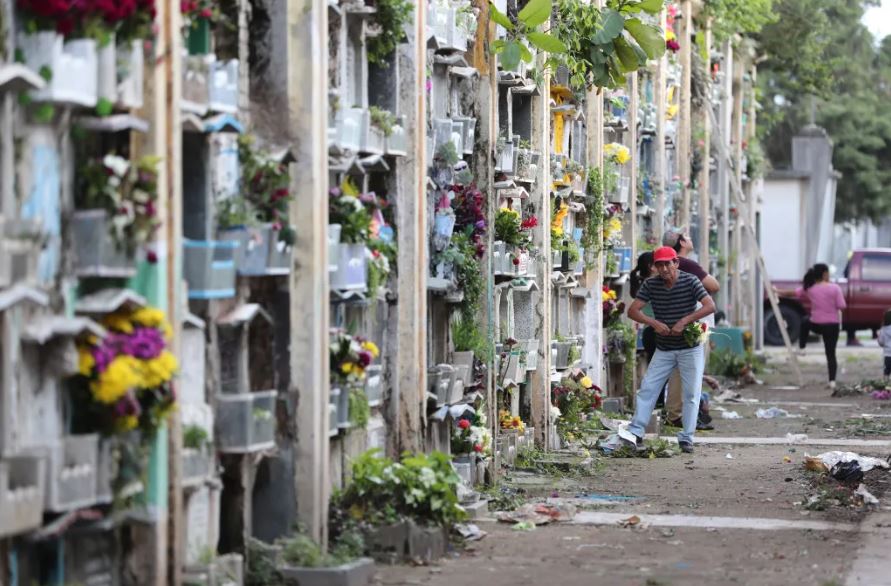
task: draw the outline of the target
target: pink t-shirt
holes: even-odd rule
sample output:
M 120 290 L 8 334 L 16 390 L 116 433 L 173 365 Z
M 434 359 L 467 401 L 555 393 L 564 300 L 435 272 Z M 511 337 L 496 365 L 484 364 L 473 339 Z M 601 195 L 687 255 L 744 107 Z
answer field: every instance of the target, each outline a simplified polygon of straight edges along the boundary
M 837 284 L 824 282 L 815 285 L 806 291 L 801 287 L 796 288 L 796 293 L 799 298 L 810 300 L 810 322 L 817 324 L 839 324 L 839 310 L 846 309 L 846 304 L 842 290 Z

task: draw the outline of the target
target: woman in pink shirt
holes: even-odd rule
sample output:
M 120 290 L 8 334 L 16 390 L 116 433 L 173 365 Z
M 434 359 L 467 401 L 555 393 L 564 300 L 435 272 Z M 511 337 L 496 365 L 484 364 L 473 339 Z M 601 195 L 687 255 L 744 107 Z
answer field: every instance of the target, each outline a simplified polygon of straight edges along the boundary
M 777 291 L 780 295 L 788 297 L 796 297 L 810 302 L 810 324 L 809 329 L 821 335 L 823 342 L 827 360 L 830 388 L 834 389 L 836 384 L 837 365 L 836 350 L 841 325 L 840 311 L 846 308 L 846 304 L 842 290 L 837 284 L 829 282 L 829 267 L 822 263 L 817 263 L 804 277 L 802 286 L 792 291 Z

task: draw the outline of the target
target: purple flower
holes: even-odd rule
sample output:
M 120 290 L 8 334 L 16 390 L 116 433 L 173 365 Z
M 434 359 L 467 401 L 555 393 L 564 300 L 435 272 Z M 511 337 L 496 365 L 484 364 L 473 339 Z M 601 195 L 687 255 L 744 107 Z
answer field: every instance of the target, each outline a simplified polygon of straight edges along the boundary
M 165 342 L 161 334 L 157 329 L 151 328 L 137 328 L 132 335 L 128 336 L 123 345 L 124 352 L 137 358 L 145 360 L 152 359 L 158 356 L 165 349 Z
M 113 340 L 109 339 L 104 342 L 101 346 L 93 349 L 93 356 L 95 361 L 97 372 L 101 373 L 105 371 L 113 360 L 116 358 L 117 354 L 113 346 Z M 110 339 L 113 335 L 109 335 Z
M 486 221 L 484 220 L 478 220 L 475 224 L 475 228 L 479 230 L 482 230 L 486 228 Z
M 129 392 L 117 402 L 114 407 L 114 413 L 117 417 L 134 416 L 138 417 L 141 413 L 141 407 L 139 403 L 132 392 Z
M 370 352 L 366 351 L 361 351 L 358 355 L 359 363 L 363 368 L 369 366 L 373 358 Z
M 342 193 L 340 189 L 336 187 L 329 189 L 329 195 L 332 197 L 340 197 Z

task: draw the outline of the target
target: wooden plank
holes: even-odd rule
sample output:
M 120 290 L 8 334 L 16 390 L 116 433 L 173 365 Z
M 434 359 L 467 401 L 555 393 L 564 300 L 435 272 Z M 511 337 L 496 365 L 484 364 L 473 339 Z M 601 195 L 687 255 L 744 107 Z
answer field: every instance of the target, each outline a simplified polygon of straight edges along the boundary
M 424 37 L 426 10 L 415 10 L 412 31 L 408 45 L 402 45 L 399 52 L 401 114 L 405 115 L 408 142 L 407 156 L 397 160 L 397 199 L 396 214 L 398 249 L 397 287 L 398 309 L 396 313 L 397 326 L 393 399 L 390 403 L 390 421 L 395 424 L 395 433 L 388 434 L 395 440 L 395 454 L 406 450 L 419 451 L 423 445 L 427 359 L 427 253 L 426 132 L 425 115 L 426 111 L 425 72 L 426 47 Z
M 329 495 L 328 452 L 329 448 L 328 427 L 329 375 L 327 365 L 329 361 L 329 292 L 327 252 L 328 197 L 327 121 L 328 55 L 327 2 L 323 0 L 294 0 L 287 5 L 287 91 L 290 110 L 289 133 L 294 141 L 297 161 L 291 165 L 292 188 L 297 195 L 289 210 L 290 222 L 300 227 L 294 247 L 290 279 L 291 301 L 291 404 L 295 406 L 295 486 L 297 498 L 297 517 L 311 537 L 321 544 L 327 543 L 327 518 Z
M 703 163 L 699 179 L 699 213 L 700 223 L 699 240 L 697 248 L 700 265 L 710 272 L 710 205 L 711 199 L 710 194 L 711 184 L 710 180 L 711 174 L 710 170 L 711 148 L 711 118 L 709 114 L 710 102 L 706 100 L 700 113 L 703 130 L 703 138 L 702 157 Z M 706 19 L 704 29 L 705 57 L 705 64 L 708 72 L 710 63 L 712 38 L 711 25 L 711 17 Z
M 692 14 L 692 4 L 690 0 L 683 0 L 681 5 L 682 17 L 679 37 L 681 45 L 680 62 L 682 73 L 678 119 L 677 149 L 678 159 L 678 173 L 682 186 L 682 203 L 679 217 L 678 226 L 689 230 L 691 209 L 690 168 L 691 126 L 691 103 L 692 45 L 691 36 Z
M 535 442 L 537 446 L 547 449 L 548 445 L 550 417 L 550 387 L 552 324 L 550 274 L 551 245 L 550 232 L 552 207 L 549 187 L 551 183 L 550 165 L 542 163 L 550 160 L 550 115 L 549 102 L 550 90 L 532 98 L 533 120 L 532 136 L 533 148 L 541 153 L 536 180 L 530 199 L 539 219 L 538 226 L 533 229 L 533 248 L 541 252 L 541 261 L 536 263 L 537 269 L 535 276 L 540 292 L 534 309 L 535 317 L 534 332 L 539 341 L 539 355 L 536 371 L 530 373 L 528 387 L 531 397 L 531 418 L 535 431 Z M 537 67 L 545 71 L 544 88 L 550 88 L 551 74 L 545 63 L 544 55 L 537 56 Z
M 656 113 L 655 162 L 655 215 L 653 235 L 657 243 L 661 243 L 664 229 L 666 176 L 666 167 L 667 166 L 665 140 L 666 110 L 667 56 L 663 55 L 657 62 L 654 97 L 656 104 Z M 663 29 L 666 25 L 666 12 L 663 10 L 660 16 L 661 25 Z

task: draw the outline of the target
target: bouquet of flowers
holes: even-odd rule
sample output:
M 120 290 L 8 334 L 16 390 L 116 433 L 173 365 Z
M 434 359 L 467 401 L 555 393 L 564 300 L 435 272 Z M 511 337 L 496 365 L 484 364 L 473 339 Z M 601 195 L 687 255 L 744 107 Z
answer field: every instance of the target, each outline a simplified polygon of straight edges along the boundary
M 695 347 L 704 343 L 707 341 L 709 334 L 707 324 L 700 322 L 691 322 L 684 328 L 683 333 L 684 339 L 688 346 Z
M 502 430 L 515 430 L 521 434 L 525 432 L 525 424 L 519 416 L 512 416 L 508 410 L 501 410 L 499 413 L 499 422 Z
M 561 436 L 570 441 L 580 432 L 582 424 L 586 422 L 594 411 L 599 410 L 602 405 L 602 390 L 594 384 L 590 377 L 580 371 L 575 375 L 562 378 L 559 384 L 552 387 L 552 406 L 556 408 L 560 414 L 556 424 Z
M 168 348 L 172 332 L 163 312 L 158 309 L 146 307 L 132 311 L 123 311 L 108 315 L 102 322 L 108 333 L 102 338 L 91 337 L 78 343 L 79 372 L 87 384 L 95 412 L 108 433 L 124 433 L 139 428 L 146 439 L 152 437 L 175 405 L 175 394 L 170 383 L 178 368 L 178 362 Z
M 486 418 L 484 414 L 478 412 L 457 421 L 451 440 L 451 449 L 454 454 L 467 454 L 473 452 L 485 456 L 489 455 L 491 448 L 491 434 L 486 424 Z
M 343 331 L 339 330 L 333 333 L 330 348 L 330 370 L 332 378 L 332 382 L 341 384 L 358 383 L 365 380 L 365 370 L 379 355 L 379 349 L 374 343 L 358 336 L 353 336 Z
M 160 224 L 157 215 L 158 184 L 157 165 L 160 159 L 156 157 L 144 157 L 135 164 L 120 156 L 109 154 L 99 160 L 90 161 L 82 170 L 83 187 L 79 205 L 83 209 L 96 208 L 105 209 L 110 216 L 110 235 L 118 248 L 132 255 L 138 247 L 146 245 L 152 238 Z
M 624 302 L 617 301 L 617 295 L 615 291 L 604 285 L 602 288 L 602 301 L 603 321 L 604 327 L 608 326 L 621 317 L 624 312 L 625 307 Z
M 473 185 L 466 187 L 453 186 L 454 197 L 451 204 L 456 216 L 455 231 L 467 234 L 475 248 L 476 257 L 481 259 L 485 251 L 486 234 L 488 227 L 485 210 L 486 202 L 482 193 Z

